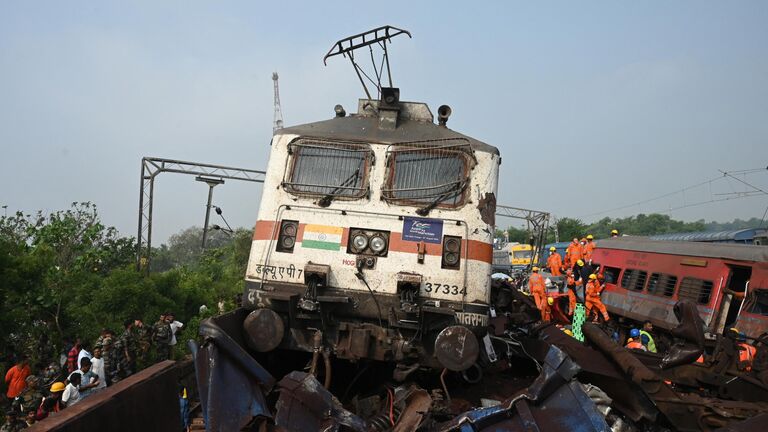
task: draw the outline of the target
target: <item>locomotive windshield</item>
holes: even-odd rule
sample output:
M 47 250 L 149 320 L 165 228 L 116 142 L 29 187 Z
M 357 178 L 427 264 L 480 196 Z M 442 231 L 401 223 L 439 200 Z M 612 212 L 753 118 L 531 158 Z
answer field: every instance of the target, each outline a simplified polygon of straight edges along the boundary
M 370 160 L 372 155 L 371 149 L 366 146 L 355 144 L 343 144 L 301 140 L 295 143 L 290 144 L 289 150 L 292 155 L 291 168 L 283 184 L 288 192 L 300 195 L 314 195 L 328 197 L 360 198 L 366 194 L 368 186 L 367 181 Z
M 464 199 L 464 192 L 468 183 L 471 160 L 468 145 L 450 145 L 446 146 L 396 148 L 389 151 L 388 162 L 390 169 L 387 182 L 382 192 L 385 200 L 407 205 L 439 205 L 453 207 L 461 205 Z

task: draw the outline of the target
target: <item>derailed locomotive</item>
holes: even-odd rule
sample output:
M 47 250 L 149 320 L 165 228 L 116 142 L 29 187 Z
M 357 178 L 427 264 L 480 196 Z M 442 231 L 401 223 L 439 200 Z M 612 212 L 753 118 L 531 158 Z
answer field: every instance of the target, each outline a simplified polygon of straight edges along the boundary
M 320 345 L 331 349 L 338 358 L 392 360 L 418 359 L 421 364 L 438 366 L 433 346 L 443 328 L 450 344 L 436 354 L 446 357 L 444 366 L 454 369 L 471 366 L 479 346 L 471 330 L 487 327 L 496 189 L 500 157 L 496 148 L 446 128 L 447 108 L 441 108 L 441 124 L 436 125 L 426 103 L 401 102 L 396 98 L 359 101 L 358 114 L 344 117 L 342 110 L 331 120 L 282 129 L 274 137 L 246 277 L 245 305 L 255 309 L 245 324 L 254 349 L 265 352 L 279 347 L 313 351 Z M 323 340 L 316 341 L 319 330 Z
M 493 234 L 500 154 L 497 148 L 451 130 L 446 125 L 452 109 L 442 105 L 438 110 L 438 124 L 426 103 L 400 101 L 398 88 L 380 87 L 379 99 L 360 99 L 356 114 L 349 115 L 337 104 L 333 119 L 278 130 L 273 137 L 264 188 L 247 269 L 244 306 L 252 310 L 244 324 L 249 346 L 260 352 L 284 349 L 321 353 L 345 359 L 371 359 L 463 371 L 474 364 L 480 348 L 478 340 L 488 325 Z

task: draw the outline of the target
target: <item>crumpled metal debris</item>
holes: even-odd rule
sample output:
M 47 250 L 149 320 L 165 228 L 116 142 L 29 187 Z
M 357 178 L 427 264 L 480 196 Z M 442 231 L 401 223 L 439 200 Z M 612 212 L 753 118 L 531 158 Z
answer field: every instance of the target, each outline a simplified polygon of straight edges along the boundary
M 354 431 L 363 432 L 367 430 L 367 426 L 364 420 L 343 408 L 342 404 L 312 375 L 304 372 L 294 371 L 285 376 L 278 384 L 280 394 L 276 407 L 275 424 L 290 431 L 323 431 L 332 432 L 341 430 L 343 426 Z
M 573 378 L 581 369 L 557 347 L 552 346 L 546 357 L 540 374 L 531 386 L 506 400 L 496 406 L 472 410 L 439 427 L 441 432 L 499 431 L 527 431 L 531 430 L 552 431 L 568 430 L 591 431 L 605 431 L 609 430 L 602 414 L 578 382 Z

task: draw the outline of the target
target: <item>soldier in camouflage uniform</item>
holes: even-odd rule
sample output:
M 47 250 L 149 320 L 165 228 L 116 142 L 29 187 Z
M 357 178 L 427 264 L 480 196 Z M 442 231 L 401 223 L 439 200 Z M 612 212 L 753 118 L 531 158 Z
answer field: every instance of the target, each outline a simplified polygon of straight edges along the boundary
M 125 330 L 117 339 L 113 348 L 116 352 L 117 366 L 117 374 L 121 379 L 129 376 L 136 372 L 136 362 L 138 351 L 138 343 L 132 329 L 134 320 L 127 320 L 124 322 Z
M 108 386 L 115 382 L 119 381 L 119 377 L 117 375 L 117 363 L 116 354 L 117 352 L 114 348 L 114 335 L 111 330 L 107 330 L 101 340 L 102 358 L 104 361 L 104 367 L 106 382 Z
M 26 387 L 14 400 L 12 406 L 18 413 L 25 414 L 31 410 L 36 410 L 40 404 L 43 398 L 43 394 L 40 390 L 39 385 L 40 381 L 38 377 L 34 375 L 31 375 L 26 378 Z
M 18 418 L 18 413 L 11 409 L 6 412 L 5 423 L 0 428 L 0 432 L 17 432 L 22 430 L 26 428 L 26 423 Z
M 157 357 L 157 361 L 169 360 L 170 356 L 170 343 L 172 335 L 170 325 L 167 318 L 167 314 L 163 313 L 153 327 L 154 338 L 156 345 Z
M 143 369 L 149 365 L 149 353 L 151 345 L 152 334 L 152 329 L 144 325 L 142 319 L 135 319 L 132 330 L 138 347 L 137 356 L 138 369 Z

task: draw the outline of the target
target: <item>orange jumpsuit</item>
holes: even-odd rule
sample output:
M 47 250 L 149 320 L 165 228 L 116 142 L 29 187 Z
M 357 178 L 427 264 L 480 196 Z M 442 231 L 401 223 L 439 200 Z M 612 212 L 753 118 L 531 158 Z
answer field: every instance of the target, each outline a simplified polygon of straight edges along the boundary
M 571 268 L 575 265 L 578 260 L 582 258 L 581 245 L 578 243 L 571 243 L 566 250 L 566 267 Z
M 756 352 L 756 348 L 746 343 L 739 343 L 739 368 L 747 371 L 751 371 L 752 367 L 752 363 Z
M 552 305 L 551 307 L 548 303 L 545 296 L 545 300 L 542 303 L 543 309 L 541 309 L 542 320 L 547 322 L 551 320 L 552 313 Z
M 609 321 L 610 318 L 606 309 L 600 298 L 601 288 L 600 283 L 596 280 L 590 280 L 586 286 L 586 293 L 585 304 L 588 317 L 591 313 L 593 308 L 602 314 L 605 321 Z
M 551 272 L 552 276 L 560 276 L 561 274 L 560 269 L 562 265 L 562 259 L 558 253 L 554 252 L 555 253 L 551 253 L 547 260 L 547 265 Z
M 583 250 L 583 257 L 582 259 L 586 262 L 590 262 L 592 259 L 593 254 L 595 247 L 596 249 L 596 244 L 592 241 L 591 240 L 587 240 L 587 242 L 584 246 L 582 250 Z
M 645 351 L 646 349 L 639 340 L 635 340 L 631 338 L 630 338 L 627 343 L 625 347 L 625 348 L 630 349 L 634 349 L 641 350 Z
M 566 278 L 566 288 L 569 300 L 569 309 L 568 314 L 571 315 L 574 313 L 577 301 L 576 295 L 574 291 L 576 283 L 572 274 L 573 273 L 569 273 Z M 574 286 L 574 289 L 570 288 Z
M 532 273 L 529 278 L 529 287 L 530 291 L 534 298 L 536 306 L 542 313 L 542 317 L 544 317 L 544 310 L 547 306 L 546 293 L 546 288 L 544 278 L 538 273 Z

